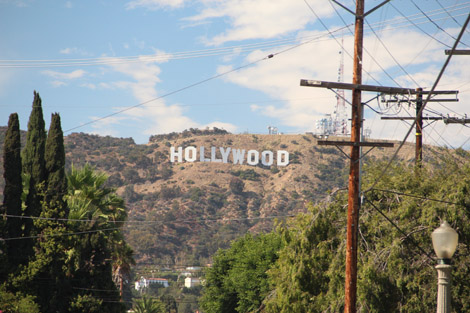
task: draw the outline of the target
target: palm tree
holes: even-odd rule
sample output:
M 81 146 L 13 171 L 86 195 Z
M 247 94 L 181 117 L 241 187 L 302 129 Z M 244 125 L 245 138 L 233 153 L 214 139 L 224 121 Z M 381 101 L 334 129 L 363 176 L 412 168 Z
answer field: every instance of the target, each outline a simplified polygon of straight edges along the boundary
M 144 296 L 140 299 L 136 300 L 134 304 L 133 309 L 135 313 L 165 313 L 165 305 L 159 300 Z
M 70 226 L 73 231 L 82 235 L 74 239 L 68 252 L 68 258 L 67 262 L 70 276 L 76 280 L 77 288 L 116 289 L 116 297 L 119 285 L 121 300 L 124 281 L 129 275 L 131 266 L 134 262 L 131 249 L 124 240 L 121 230 L 123 223 L 127 217 L 123 199 L 116 195 L 114 189 L 106 187 L 107 175 L 96 171 L 90 165 L 86 165 L 79 170 L 73 166 L 68 176 L 68 188 L 67 203 L 70 209 L 69 214 Z
M 131 265 L 135 265 L 135 261 L 133 257 L 133 250 L 125 241 L 121 240 L 115 244 L 114 248 L 112 252 L 113 276 L 113 280 L 118 287 L 120 292 L 121 300 L 123 297 L 124 282 L 130 280 L 131 269 Z

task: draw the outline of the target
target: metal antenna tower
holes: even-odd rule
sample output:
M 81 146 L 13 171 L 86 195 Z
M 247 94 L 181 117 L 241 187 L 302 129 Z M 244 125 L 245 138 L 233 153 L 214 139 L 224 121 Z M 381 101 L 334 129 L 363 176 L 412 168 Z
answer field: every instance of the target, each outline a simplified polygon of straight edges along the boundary
M 319 134 L 325 136 L 331 135 L 344 136 L 349 134 L 347 124 L 348 118 L 346 109 L 345 98 L 345 94 L 344 89 L 339 88 L 335 90 L 336 96 L 336 106 L 333 114 L 326 114 L 324 118 L 316 122 L 316 127 L 319 131 Z M 339 51 L 340 59 L 340 64 L 338 69 L 338 73 L 337 82 L 341 84 L 344 80 L 344 39 L 342 36 L 341 43 L 341 50 Z
M 347 121 L 347 117 L 345 101 L 345 94 L 344 89 L 336 89 L 336 96 L 337 102 L 335 112 L 335 135 L 348 135 Z M 341 50 L 339 51 L 340 57 L 340 65 L 338 71 L 338 77 L 337 82 L 340 83 L 344 82 L 344 39 L 342 36 L 341 43 Z

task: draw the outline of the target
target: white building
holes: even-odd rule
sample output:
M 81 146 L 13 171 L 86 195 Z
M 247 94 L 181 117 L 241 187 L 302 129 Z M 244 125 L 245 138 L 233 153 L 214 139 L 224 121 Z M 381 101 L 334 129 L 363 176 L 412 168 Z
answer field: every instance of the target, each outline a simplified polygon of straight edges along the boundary
M 185 280 L 185 287 L 187 288 L 191 288 L 197 286 L 201 284 L 201 280 L 199 278 L 191 277 L 186 277 Z
M 139 291 L 144 288 L 146 288 L 150 286 L 152 284 L 161 284 L 164 288 L 169 287 L 169 284 L 167 279 L 161 278 L 146 278 L 142 276 L 140 280 L 135 282 L 135 289 Z

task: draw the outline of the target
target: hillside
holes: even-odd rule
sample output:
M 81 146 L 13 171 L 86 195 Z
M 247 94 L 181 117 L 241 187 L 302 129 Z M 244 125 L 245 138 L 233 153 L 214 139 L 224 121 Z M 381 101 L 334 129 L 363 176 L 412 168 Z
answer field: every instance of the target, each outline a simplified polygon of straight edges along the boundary
M 67 161 L 78 166 L 89 163 L 110 175 L 110 185 L 117 187 L 118 193 L 127 200 L 130 222 L 127 231 L 128 242 L 134 247 L 138 262 L 166 265 L 199 263 L 205 261 L 220 247 L 225 247 L 231 240 L 248 231 L 256 232 L 272 230 L 274 217 L 281 218 L 304 210 L 306 203 L 322 201 L 332 189 L 346 187 L 348 164 L 347 158 L 336 148 L 318 146 L 313 135 L 260 135 L 248 134 L 236 135 L 220 132 L 191 130 L 184 133 L 152 136 L 148 145 L 137 145 L 130 139 L 121 139 L 83 134 L 73 134 L 66 137 Z M 226 163 L 204 162 L 170 162 L 170 148 L 205 147 L 207 159 L 210 147 L 266 151 L 289 151 L 290 163 L 284 167 Z M 367 158 L 381 158 L 391 152 L 384 149 L 374 149 Z M 401 158 L 410 159 L 414 156 L 413 146 L 408 146 L 402 151 Z M 243 190 L 237 190 L 231 183 L 243 182 Z
M 152 136 L 147 145 L 138 145 L 130 138 L 115 138 L 79 133 L 73 133 L 65 138 L 67 166 L 81 166 L 88 163 L 109 175 L 109 182 L 127 202 L 129 221 L 126 228 L 127 239 L 136 252 L 136 258 L 139 264 L 158 264 L 163 266 L 204 264 L 219 247 L 226 247 L 231 240 L 248 231 L 255 232 L 271 230 L 276 217 L 280 219 L 304 210 L 306 203 L 324 200 L 332 190 L 346 187 L 349 161 L 337 148 L 319 146 L 314 135 L 279 135 L 229 134 L 221 130 L 203 131 L 192 129 L 181 133 Z M 183 162 L 170 162 L 170 147 L 183 149 L 190 146 L 206 149 L 205 158 L 209 159 L 211 147 L 252 150 L 258 151 L 261 159 L 262 151 L 273 151 L 273 166 L 256 165 L 234 164 L 230 157 L 228 163 L 216 162 L 199 162 Z M 368 154 L 365 160 L 390 156 L 395 149 L 376 148 Z M 276 153 L 280 150 L 288 151 L 290 163 L 286 166 L 276 166 Z M 412 160 L 414 156 L 414 146 L 406 144 L 399 154 L 401 159 Z

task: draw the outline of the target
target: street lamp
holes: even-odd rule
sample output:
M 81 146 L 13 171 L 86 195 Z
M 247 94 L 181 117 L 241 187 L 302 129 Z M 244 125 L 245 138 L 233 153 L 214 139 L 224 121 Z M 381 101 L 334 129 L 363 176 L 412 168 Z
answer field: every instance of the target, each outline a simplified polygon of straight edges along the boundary
M 451 269 L 450 261 L 457 247 L 458 241 L 458 234 L 445 220 L 439 227 L 432 232 L 432 241 L 434 250 L 438 258 L 438 264 L 436 267 L 438 274 L 438 290 L 437 309 L 437 313 L 451 313 L 451 299 L 450 295 Z

